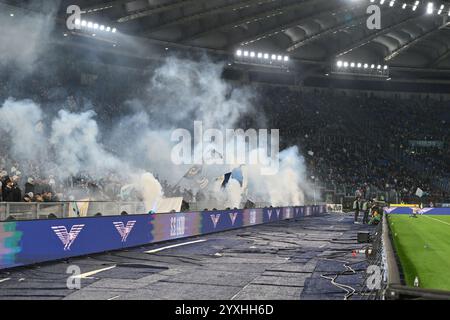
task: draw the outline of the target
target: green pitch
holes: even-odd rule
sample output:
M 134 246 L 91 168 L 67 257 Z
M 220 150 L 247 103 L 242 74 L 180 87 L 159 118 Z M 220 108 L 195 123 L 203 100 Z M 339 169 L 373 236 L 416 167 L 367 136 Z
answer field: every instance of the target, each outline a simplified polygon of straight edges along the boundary
M 390 214 L 388 219 L 395 248 L 401 263 L 407 285 L 413 286 L 415 277 L 418 276 L 419 280 L 419 287 L 423 288 L 447 290 L 450 291 L 450 216 L 436 215 L 418 215 L 417 219 L 404 214 Z

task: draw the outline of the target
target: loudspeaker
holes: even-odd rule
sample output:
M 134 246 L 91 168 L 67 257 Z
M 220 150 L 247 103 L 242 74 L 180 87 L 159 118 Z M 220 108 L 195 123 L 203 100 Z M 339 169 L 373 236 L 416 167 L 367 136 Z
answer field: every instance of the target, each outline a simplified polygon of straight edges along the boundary
M 357 239 L 358 243 L 365 243 L 370 242 L 370 232 L 362 232 L 362 231 L 357 233 Z

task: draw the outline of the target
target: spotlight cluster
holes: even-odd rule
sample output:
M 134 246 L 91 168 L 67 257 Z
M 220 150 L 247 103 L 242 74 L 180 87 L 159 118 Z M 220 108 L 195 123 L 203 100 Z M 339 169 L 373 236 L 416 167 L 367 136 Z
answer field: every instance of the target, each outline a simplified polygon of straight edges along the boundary
M 263 65 L 286 66 L 290 60 L 289 56 L 275 53 L 261 52 L 250 51 L 246 49 L 237 49 L 235 53 L 235 58 L 236 62 Z
M 347 74 L 368 76 L 389 77 L 389 66 L 385 65 L 363 62 L 355 62 L 342 60 L 338 60 L 333 64 L 332 69 L 333 73 Z
M 116 33 L 117 29 L 113 27 L 102 25 L 104 24 L 99 24 L 95 22 L 77 19 L 75 21 L 75 25 L 80 28 L 82 28 L 94 31 L 100 31 L 107 32 Z
M 429 2 L 416 0 L 413 4 L 410 4 L 405 2 L 394 0 L 370 0 L 371 3 L 377 3 L 377 2 L 381 5 L 385 4 L 389 4 L 389 7 L 394 7 L 398 2 L 399 6 L 401 3 L 401 8 L 404 10 L 408 8 L 412 10 L 412 11 L 416 11 L 419 7 L 423 7 L 426 13 L 430 15 L 435 14 L 439 15 L 444 14 L 450 15 L 450 4 L 445 10 L 445 4 L 436 4 L 433 2 Z

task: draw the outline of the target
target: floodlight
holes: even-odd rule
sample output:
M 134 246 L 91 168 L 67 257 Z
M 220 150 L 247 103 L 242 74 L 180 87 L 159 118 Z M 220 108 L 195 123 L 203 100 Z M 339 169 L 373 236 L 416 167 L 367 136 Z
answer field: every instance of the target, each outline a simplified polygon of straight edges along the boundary
M 434 4 L 432 2 L 428 2 L 427 7 L 427 11 L 426 9 L 427 14 L 432 14 L 434 10 Z
M 434 10 L 434 6 L 433 2 L 428 2 L 427 7 L 427 14 L 432 14 Z

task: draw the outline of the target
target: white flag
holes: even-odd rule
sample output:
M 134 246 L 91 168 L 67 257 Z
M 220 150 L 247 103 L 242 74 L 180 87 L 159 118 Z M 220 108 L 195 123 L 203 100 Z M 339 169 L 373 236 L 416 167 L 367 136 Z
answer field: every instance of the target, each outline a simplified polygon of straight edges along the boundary
M 424 194 L 423 190 L 419 188 L 417 188 L 416 194 L 418 197 L 422 197 Z

